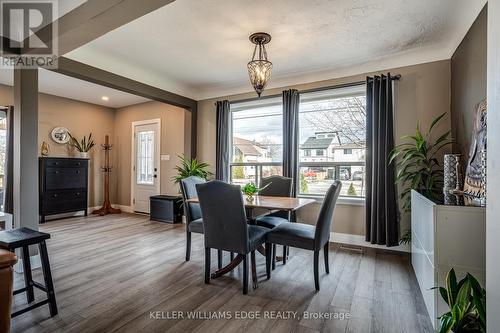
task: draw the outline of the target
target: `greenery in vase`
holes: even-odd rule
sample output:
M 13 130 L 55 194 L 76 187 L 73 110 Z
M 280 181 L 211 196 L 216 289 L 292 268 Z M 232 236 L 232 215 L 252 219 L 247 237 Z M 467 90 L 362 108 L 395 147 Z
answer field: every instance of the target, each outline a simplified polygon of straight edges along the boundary
M 443 299 L 448 305 L 450 311 L 439 317 L 440 321 L 440 333 L 444 333 L 453 332 L 457 333 L 466 332 L 486 332 L 486 293 L 485 289 L 481 287 L 478 281 L 471 274 L 467 273 L 465 277 L 457 283 L 456 275 L 454 269 L 451 269 L 447 275 L 446 280 L 446 287 L 435 287 L 431 289 L 438 289 Z
M 176 176 L 172 177 L 175 183 L 179 183 L 183 179 L 187 178 L 191 176 L 195 176 L 200 178 L 207 179 L 212 173 L 207 170 L 209 164 L 202 162 L 198 161 L 196 158 L 192 159 L 189 158 L 184 155 L 178 156 L 181 163 L 175 167 L 177 174 Z
M 241 188 L 242 192 L 246 195 L 250 197 L 254 196 L 256 194 L 261 191 L 265 188 L 271 184 L 272 183 L 269 183 L 265 186 L 261 188 L 258 188 L 252 181 Z
M 418 123 L 415 135 L 407 135 L 402 137 L 402 139 L 411 141 L 399 145 L 394 148 L 389 155 L 389 163 L 395 163 L 396 169 L 396 177 L 395 181 L 403 186 L 403 190 L 400 197 L 403 202 L 403 207 L 405 211 L 410 211 L 411 207 L 411 190 L 415 190 L 432 199 L 436 197 L 437 194 L 442 193 L 443 181 L 443 171 L 437 158 L 440 151 L 446 146 L 452 143 L 450 139 L 450 131 L 443 133 L 434 141 L 432 141 L 432 132 L 436 125 L 442 120 L 446 113 L 444 113 L 433 120 L 427 132 L 423 134 Z
M 92 138 L 92 133 L 89 134 L 88 138 L 85 136 L 79 141 L 69 133 L 68 133 L 71 139 L 70 141 L 70 145 L 74 147 L 80 152 L 89 152 L 95 144 L 94 140 Z
M 357 196 L 357 192 L 355 188 L 353 183 L 351 183 L 348 189 L 347 195 L 350 196 Z

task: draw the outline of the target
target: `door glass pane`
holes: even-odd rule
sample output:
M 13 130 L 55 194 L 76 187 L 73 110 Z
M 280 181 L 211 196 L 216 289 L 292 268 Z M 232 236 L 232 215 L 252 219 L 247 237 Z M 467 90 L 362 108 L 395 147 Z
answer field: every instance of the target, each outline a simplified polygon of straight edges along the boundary
M 152 185 L 154 184 L 154 131 L 142 131 L 137 133 L 137 157 L 136 166 L 137 184 Z

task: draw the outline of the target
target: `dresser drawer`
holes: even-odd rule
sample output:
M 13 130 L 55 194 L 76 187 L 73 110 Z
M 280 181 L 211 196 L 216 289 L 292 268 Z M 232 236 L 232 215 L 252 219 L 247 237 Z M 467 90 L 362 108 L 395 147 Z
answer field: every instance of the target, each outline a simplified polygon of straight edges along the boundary
M 79 159 L 46 159 L 44 162 L 46 167 L 51 168 L 51 167 L 60 168 L 82 168 L 86 166 L 88 162 L 87 160 Z
M 72 188 L 87 188 L 87 183 L 86 168 L 65 168 L 47 167 L 45 175 L 45 189 L 48 190 L 71 189 Z
M 84 190 L 80 191 L 76 190 L 74 191 L 47 191 L 45 196 L 43 205 L 46 213 L 62 211 L 69 211 L 82 209 L 86 209 L 87 197 L 87 192 Z

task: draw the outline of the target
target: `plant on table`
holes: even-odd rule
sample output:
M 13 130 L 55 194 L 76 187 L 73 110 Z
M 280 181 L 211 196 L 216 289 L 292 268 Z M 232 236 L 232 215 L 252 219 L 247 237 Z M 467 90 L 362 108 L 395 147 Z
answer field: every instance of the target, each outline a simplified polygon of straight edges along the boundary
M 457 284 L 457 279 L 454 269 L 451 269 L 447 275 L 446 280 L 446 287 L 435 287 L 431 289 L 438 289 L 443 299 L 448 305 L 450 311 L 439 317 L 440 321 L 440 333 L 445 333 L 452 332 L 456 333 L 467 332 L 486 332 L 486 294 L 485 289 L 481 287 L 478 281 L 469 273 L 461 280 Z
M 241 190 L 247 197 L 247 201 L 252 202 L 253 200 L 254 195 L 261 191 L 265 188 L 271 184 L 272 183 L 269 183 L 265 186 L 261 188 L 258 188 L 252 181 L 241 188 Z

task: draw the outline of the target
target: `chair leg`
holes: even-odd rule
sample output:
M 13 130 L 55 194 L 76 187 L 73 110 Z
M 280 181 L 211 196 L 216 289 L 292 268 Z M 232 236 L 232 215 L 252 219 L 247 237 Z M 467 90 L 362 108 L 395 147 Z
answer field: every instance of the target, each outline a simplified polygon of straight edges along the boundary
M 186 234 L 186 256 L 185 260 L 188 261 L 190 260 L 191 250 L 191 232 L 187 231 Z
M 205 248 L 205 284 L 209 284 L 210 278 L 211 259 L 211 249 L 209 248 Z
M 248 294 L 248 254 L 246 254 L 244 255 L 243 264 L 243 293 L 244 295 Z
M 251 254 L 251 261 L 252 279 L 252 283 L 253 289 L 257 289 L 258 287 L 258 281 L 256 267 L 256 262 L 255 251 L 252 251 Z
M 315 250 L 314 253 L 314 279 L 316 291 L 318 291 L 320 290 L 319 277 L 319 250 Z
M 218 269 L 221 269 L 222 267 L 222 250 L 217 250 L 218 258 Z
M 58 313 L 56 300 L 52 277 L 51 273 L 50 264 L 45 241 L 42 241 L 39 245 L 40 255 L 41 259 L 41 263 L 44 279 L 46 290 L 47 296 L 49 303 L 49 310 L 51 317 L 55 317 Z
M 276 269 L 275 268 L 276 262 L 276 244 L 273 244 L 272 247 L 272 270 Z
M 22 247 L 23 265 L 24 280 L 25 282 L 26 292 L 27 302 L 30 303 L 34 301 L 34 292 L 32 276 L 31 264 L 30 259 L 29 247 L 30 246 L 26 245 Z
M 328 275 L 329 273 L 329 242 L 327 242 L 324 246 L 324 254 L 325 270 Z
M 234 259 L 234 253 L 232 252 L 230 252 L 230 261 L 233 261 Z
M 267 243 L 265 244 L 266 256 L 266 276 L 268 280 L 271 278 L 271 269 L 272 251 L 272 245 L 271 243 Z
M 285 265 L 287 260 L 287 246 L 283 246 L 283 265 Z

